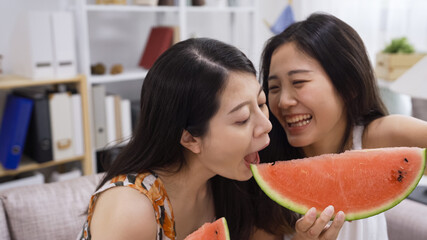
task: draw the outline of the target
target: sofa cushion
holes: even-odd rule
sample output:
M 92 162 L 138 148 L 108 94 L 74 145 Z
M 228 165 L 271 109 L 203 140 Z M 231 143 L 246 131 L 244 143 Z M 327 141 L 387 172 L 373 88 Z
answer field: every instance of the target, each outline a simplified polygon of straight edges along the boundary
M 7 223 L 4 209 L 3 204 L 0 197 L 0 239 L 10 239 L 10 237 Z
M 389 240 L 400 240 L 404 239 L 417 240 L 423 240 L 427 239 L 427 230 L 426 226 L 427 218 L 427 205 L 408 199 L 405 199 L 395 207 L 385 212 L 386 217 Z
M 12 238 L 17 240 L 32 239 L 75 239 L 85 220 L 85 213 L 89 203 L 90 197 L 99 182 L 101 175 L 96 175 L 86 176 L 75 179 L 62 182 L 31 186 L 20 187 L 0 192 L 9 225 L 10 234 Z

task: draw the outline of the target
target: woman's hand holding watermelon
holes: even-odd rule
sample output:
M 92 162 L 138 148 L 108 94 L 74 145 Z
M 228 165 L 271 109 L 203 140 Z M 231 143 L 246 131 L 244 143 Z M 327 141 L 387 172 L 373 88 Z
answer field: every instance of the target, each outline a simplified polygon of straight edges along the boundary
M 318 218 L 316 216 L 316 209 L 312 208 L 300 219 L 296 223 L 295 228 L 296 232 L 294 235 L 293 240 L 312 239 L 336 239 L 340 230 L 344 223 L 345 217 L 344 213 L 341 211 L 337 213 L 333 221 L 330 225 L 328 224 L 334 213 L 334 209 L 333 206 L 329 206 L 322 212 Z

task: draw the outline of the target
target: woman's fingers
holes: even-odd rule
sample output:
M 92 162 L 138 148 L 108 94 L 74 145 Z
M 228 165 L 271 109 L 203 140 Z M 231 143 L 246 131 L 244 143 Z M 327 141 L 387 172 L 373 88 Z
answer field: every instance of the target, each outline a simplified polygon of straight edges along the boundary
M 345 216 L 343 212 L 339 211 L 336 215 L 332 223 L 329 227 L 328 224 L 334 213 L 334 209 L 333 206 L 328 206 L 320 215 L 317 219 L 316 214 L 316 209 L 312 208 L 300 219 L 296 222 L 296 226 L 295 226 L 298 237 L 294 239 L 336 239 L 342 226 L 343 226 L 345 220 Z
M 332 206 L 328 206 L 320 215 L 318 219 L 317 219 L 312 227 L 307 232 L 309 236 L 314 237 L 319 236 L 325 228 L 329 222 L 332 217 L 334 213 L 334 207 Z
M 296 222 L 295 228 L 297 232 L 307 232 L 312 226 L 315 223 L 316 219 L 316 210 L 315 208 L 311 208 L 305 215 Z
M 322 233 L 321 234 L 321 239 L 336 239 L 338 236 L 339 232 L 341 229 L 345 221 L 345 214 L 341 211 L 339 211 L 335 216 L 334 220 L 330 226 Z

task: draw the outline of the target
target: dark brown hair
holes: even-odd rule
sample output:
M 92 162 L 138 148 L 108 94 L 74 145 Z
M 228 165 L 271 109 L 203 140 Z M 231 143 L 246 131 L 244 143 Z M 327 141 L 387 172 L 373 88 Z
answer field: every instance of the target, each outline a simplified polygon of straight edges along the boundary
M 187 164 L 183 154 L 183 148 L 180 142 L 183 131 L 186 130 L 194 136 L 202 136 L 207 133 L 209 122 L 218 110 L 220 103 L 219 97 L 231 72 L 241 72 L 256 75 L 256 71 L 250 60 L 237 48 L 216 40 L 203 38 L 185 40 L 174 45 L 162 54 L 149 71 L 144 81 L 141 92 L 141 99 L 139 120 L 130 140 L 112 164 L 98 188 L 117 175 L 159 170 L 168 170 L 172 166 L 178 166 L 177 171 Z M 230 234 L 233 239 L 248 239 L 253 226 L 253 221 L 249 196 L 245 194 L 239 194 L 239 189 L 235 186 L 236 181 L 226 179 L 220 176 L 214 176 L 210 181 L 214 197 L 215 213 L 217 218 L 226 217 L 229 225 Z
M 261 60 L 260 78 L 263 83 L 263 88 L 268 97 L 268 79 L 272 55 L 277 48 L 287 43 L 294 43 L 298 49 L 319 62 L 329 77 L 344 103 L 344 107 L 346 111 L 347 125 L 340 151 L 344 151 L 345 146 L 349 139 L 351 131 L 354 125 L 365 125 L 378 118 L 388 113 L 380 97 L 373 71 L 362 40 L 355 30 L 349 25 L 332 15 L 316 13 L 310 16 L 304 21 L 294 23 L 281 33 L 269 39 L 264 49 Z M 292 147 L 289 143 L 284 130 L 274 115 L 270 111 L 270 120 L 274 128 L 270 131 L 271 145 L 260 153 L 262 162 L 272 162 L 278 160 L 284 160 L 295 159 L 304 157 L 303 151 L 299 148 Z M 269 232 L 279 234 L 284 233 L 287 228 L 273 227 L 277 222 L 286 227 L 289 220 L 282 216 L 289 216 L 289 211 L 283 208 L 264 196 L 262 199 L 264 207 L 259 208 L 263 217 L 258 218 L 257 225 Z

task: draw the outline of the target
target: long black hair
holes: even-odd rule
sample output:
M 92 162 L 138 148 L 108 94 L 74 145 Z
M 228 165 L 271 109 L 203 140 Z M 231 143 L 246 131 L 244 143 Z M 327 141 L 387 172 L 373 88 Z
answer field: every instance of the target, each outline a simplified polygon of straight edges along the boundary
M 183 154 L 183 146 L 179 143 L 184 129 L 196 137 L 202 136 L 207 132 L 209 121 L 219 109 L 219 98 L 224 88 L 230 72 L 242 72 L 256 75 L 256 71 L 250 60 L 237 48 L 213 39 L 200 38 L 198 39 L 189 39 L 175 44 L 160 56 L 149 71 L 143 83 L 141 94 L 140 112 L 139 119 L 129 143 L 124 148 L 112 164 L 98 188 L 117 175 L 159 170 L 170 170 L 171 166 L 177 171 L 187 164 Z M 250 210 L 249 197 L 240 199 L 233 181 L 219 176 L 216 176 L 210 180 L 213 191 L 216 217 L 226 217 L 229 224 L 231 236 L 235 239 L 248 239 L 252 227 L 252 220 L 249 214 Z
M 364 45 L 360 37 L 352 27 L 334 16 L 327 14 L 316 13 L 309 16 L 306 20 L 292 24 L 284 31 L 268 40 L 262 54 L 260 76 L 264 90 L 268 96 L 268 79 L 272 55 L 276 49 L 287 43 L 294 43 L 298 50 L 318 61 L 331 80 L 333 85 L 343 100 L 346 113 L 347 124 L 342 144 L 339 151 L 344 151 L 351 135 L 351 131 L 354 125 L 366 125 L 375 119 L 388 114 L 386 109 L 380 97 L 373 70 Z M 284 130 L 278 120 L 270 111 L 270 117 L 273 127 L 270 133 L 271 145 L 260 153 L 261 162 L 272 162 L 278 160 L 287 160 L 305 157 L 302 149 L 293 147 L 289 143 Z M 263 203 L 258 212 L 262 211 L 262 215 L 257 223 L 258 226 L 270 232 L 277 233 L 284 230 L 272 228 L 273 224 L 269 219 L 275 218 L 280 219 L 284 222 L 288 221 L 280 215 L 289 215 L 289 211 L 279 206 L 260 193 Z

